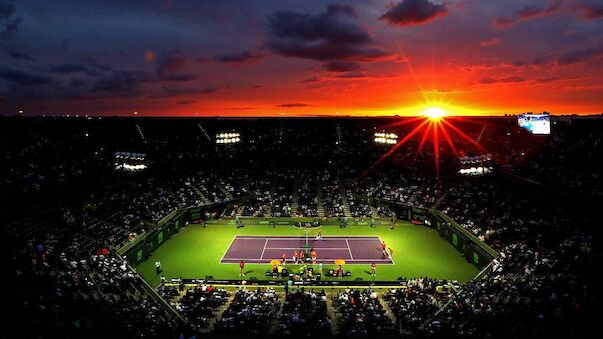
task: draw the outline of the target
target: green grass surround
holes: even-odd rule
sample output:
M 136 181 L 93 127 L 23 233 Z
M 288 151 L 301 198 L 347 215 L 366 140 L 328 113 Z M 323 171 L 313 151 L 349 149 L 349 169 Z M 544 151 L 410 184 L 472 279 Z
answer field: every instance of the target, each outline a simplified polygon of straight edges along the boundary
M 148 259 L 137 266 L 137 270 L 152 286 L 159 285 L 159 276 L 155 274 L 154 264 L 157 259 L 161 262 L 163 275 L 168 279 L 181 277 L 191 279 L 205 278 L 208 274 L 217 279 L 240 279 L 238 264 L 223 264 L 219 263 L 234 237 L 238 235 L 278 236 L 286 235 L 305 236 L 304 230 L 291 226 L 278 226 L 274 228 L 267 225 L 248 225 L 238 229 L 233 225 L 210 225 L 206 226 L 190 224 L 159 247 Z M 376 280 L 384 281 L 395 280 L 399 277 L 412 278 L 425 277 L 463 281 L 468 281 L 478 273 L 478 269 L 466 261 L 462 254 L 455 249 L 434 230 L 430 228 L 405 222 L 399 222 L 393 231 L 387 226 L 372 228 L 365 226 L 350 226 L 342 229 L 337 226 L 321 226 L 323 236 L 355 235 L 360 236 L 378 236 L 394 250 L 394 265 L 378 265 Z M 326 278 L 324 279 L 353 280 L 359 277 L 366 281 L 374 279 L 370 275 L 370 264 L 346 264 L 344 268 L 352 271 L 352 277 L 344 278 Z M 245 280 L 254 277 L 260 280 L 266 280 L 265 272 L 272 267 L 267 264 L 246 264 L 245 269 L 246 273 Z M 335 266 L 325 263 L 323 271 Z M 310 235 L 315 234 L 317 230 L 311 230 Z M 291 271 L 292 265 L 287 265 Z

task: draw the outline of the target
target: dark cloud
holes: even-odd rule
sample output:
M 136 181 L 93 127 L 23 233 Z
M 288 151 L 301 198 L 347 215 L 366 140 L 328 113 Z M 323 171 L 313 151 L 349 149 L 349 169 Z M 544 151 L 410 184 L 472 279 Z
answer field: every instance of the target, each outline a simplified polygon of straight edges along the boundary
M 164 52 L 161 56 L 157 61 L 156 66 L 156 76 L 158 80 L 165 81 L 190 81 L 194 80 L 198 78 L 195 74 L 189 74 L 177 73 L 182 70 L 186 64 L 188 60 L 187 56 L 183 52 L 179 51 L 173 51 L 171 52 Z
M 536 57 L 531 60 L 530 64 L 534 66 L 545 66 L 553 62 L 554 62 L 558 55 L 557 53 L 552 53 L 554 54 L 550 54 Z
M 82 64 L 78 64 L 64 63 L 65 64 L 60 64 L 50 65 L 48 69 L 48 71 L 52 73 L 67 74 L 74 73 L 83 72 L 86 70 L 86 66 Z
M 252 107 L 229 107 L 231 108 L 227 108 L 227 110 L 240 111 L 250 110 L 254 110 L 256 108 Z
M 553 53 L 535 57 L 530 62 L 518 61 L 512 63 L 513 65 L 518 67 L 530 65 L 535 66 L 565 65 L 569 65 L 584 62 L 603 56 L 603 45 L 570 51 L 567 51 L 563 53 Z
M 325 12 L 315 15 L 290 11 L 279 11 L 269 15 L 269 37 L 268 46 L 275 52 L 284 56 L 295 57 L 317 60 L 373 60 L 382 58 L 388 55 L 384 50 L 375 46 L 372 38 L 366 29 L 362 27 L 355 22 L 357 18 L 355 11 L 352 7 L 341 5 L 329 5 Z
M 8 55 L 13 58 L 16 59 L 26 60 L 31 61 L 35 61 L 35 59 L 29 55 L 25 53 L 13 49 L 9 49 L 7 52 Z
M 88 76 L 94 77 L 109 73 L 115 71 L 112 67 L 102 64 L 98 62 L 93 58 L 87 57 L 80 57 L 78 61 L 72 62 L 67 62 L 49 65 L 45 71 L 49 73 L 65 75 L 78 73 L 82 73 Z
M 321 79 L 318 77 L 309 77 L 311 78 L 307 78 L 299 82 L 302 83 L 312 83 L 319 82 Z
M 182 100 L 177 102 L 178 105 L 188 105 L 193 104 L 197 102 L 196 100 Z
M 530 20 L 542 17 L 548 16 L 557 12 L 560 8 L 564 0 L 548 0 L 548 6 L 544 7 L 533 6 L 529 5 L 524 7 L 510 16 L 504 17 L 500 17 L 494 18 L 492 22 L 495 27 L 499 29 L 504 29 L 512 27 L 521 22 Z
M 324 66 L 328 71 L 335 72 L 343 72 L 356 71 L 362 68 L 362 67 L 359 63 L 352 61 L 346 61 L 334 60 L 336 61 L 331 61 L 324 64 Z
M 84 80 L 83 80 L 79 78 L 71 78 L 69 82 L 69 86 L 72 88 L 79 88 L 85 83 Z
M 162 89 L 162 93 L 156 97 L 170 97 L 182 95 L 193 94 L 209 94 L 214 92 L 218 89 L 216 87 L 209 85 L 204 87 L 191 87 L 169 86 L 164 86 Z
M 501 40 L 497 38 L 492 38 L 490 39 L 484 40 L 480 42 L 480 47 L 485 47 L 496 46 L 501 44 Z
M 561 54 L 557 59 L 557 63 L 560 65 L 566 65 L 584 62 L 588 60 L 603 56 L 603 45 L 595 47 L 586 49 L 571 51 Z
M 367 76 L 362 72 L 344 72 L 346 73 L 342 73 L 336 76 L 336 78 L 349 79 L 362 78 Z
M 258 61 L 264 58 L 264 54 L 255 54 L 248 51 L 243 51 L 245 52 L 230 54 L 225 54 L 214 56 L 213 59 L 215 61 L 225 63 L 253 63 Z
M 5 80 L 13 84 L 21 86 L 31 86 L 44 85 L 53 83 L 53 79 L 49 77 L 31 74 L 20 70 L 11 69 L 7 68 L 0 68 L 0 78 Z
M 535 83 L 546 84 L 544 83 L 549 83 L 563 79 L 560 77 L 550 77 L 548 78 L 538 78 L 534 80 Z
M 603 18 L 603 4 L 587 4 L 589 5 L 584 5 L 580 7 L 580 9 L 582 13 L 582 17 L 586 19 L 594 19 Z
M 140 83 L 152 81 L 151 80 L 150 76 L 144 72 L 138 71 L 113 71 L 99 78 L 93 85 L 90 92 L 96 93 L 100 92 L 108 95 L 125 96 L 133 96 L 138 95 L 138 91 Z
M 277 105 L 277 107 L 286 108 L 295 108 L 306 107 L 309 105 L 302 103 L 287 103 L 283 104 Z
M 428 0 L 404 0 L 392 6 L 379 18 L 382 20 L 386 20 L 390 25 L 404 26 L 424 24 L 437 18 L 447 15 L 448 11 L 445 3 L 439 4 L 434 3 Z
M 507 77 L 503 77 L 495 78 L 491 77 L 485 78 L 481 80 L 480 81 L 481 84 L 486 84 L 507 83 L 512 83 L 525 82 L 526 80 L 525 78 L 518 76 L 509 76 Z
M 112 71 L 115 70 L 111 67 L 107 65 L 98 62 L 95 58 L 88 56 L 84 56 L 80 58 L 81 62 L 87 65 L 87 66 L 100 72 L 105 72 Z
M 24 20 L 20 17 L 15 15 L 16 11 L 14 5 L 4 2 L 0 2 L 0 38 L 4 40 L 11 40 L 18 31 L 21 23 Z
M 4 20 L 10 18 L 16 11 L 14 5 L 8 3 L 2 2 L 0 2 L 0 20 Z

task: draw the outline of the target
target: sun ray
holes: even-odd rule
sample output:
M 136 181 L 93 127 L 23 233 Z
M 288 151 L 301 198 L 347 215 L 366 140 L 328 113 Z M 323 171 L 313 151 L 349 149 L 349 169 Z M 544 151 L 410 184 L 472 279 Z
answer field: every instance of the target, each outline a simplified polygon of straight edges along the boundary
M 443 120 L 442 120 L 444 124 L 445 124 L 454 130 L 458 134 L 480 150 L 487 153 L 490 153 L 486 148 L 476 142 L 470 137 L 451 123 L 449 121 Z
M 434 123 L 430 121 L 429 123 L 430 125 L 425 128 L 422 135 L 420 143 L 415 153 L 414 159 L 412 160 L 416 161 L 422 149 L 431 129 L 431 124 L 433 124 Z
M 436 178 L 439 178 L 439 147 L 438 126 L 438 121 L 434 121 L 433 126 L 433 138 L 434 154 L 434 158 L 436 174 Z
M 425 89 L 424 88 L 420 82 L 414 69 L 411 63 L 410 64 L 410 59 L 403 49 L 400 43 L 397 39 L 392 38 L 393 43 L 394 43 L 398 50 L 400 55 L 402 56 L 403 61 L 406 65 L 409 72 L 415 82 L 418 89 L 425 101 L 429 101 L 428 100 Z
M 424 117 L 419 116 L 417 117 L 408 118 L 397 122 L 395 122 L 385 126 L 384 128 L 390 128 L 392 127 L 404 125 L 415 122 L 424 118 Z
M 403 138 L 382 156 L 366 170 L 361 174 L 362 177 L 366 176 L 366 175 L 382 162 L 387 158 L 415 134 L 427 123 L 430 121 L 426 119 L 417 126 Z
M 457 158 L 459 154 L 457 149 L 453 142 L 452 141 L 448 132 L 445 127 L 438 122 L 438 124 L 441 129 L 442 133 L 444 136 L 444 138 L 452 150 L 456 157 L 457 155 Z

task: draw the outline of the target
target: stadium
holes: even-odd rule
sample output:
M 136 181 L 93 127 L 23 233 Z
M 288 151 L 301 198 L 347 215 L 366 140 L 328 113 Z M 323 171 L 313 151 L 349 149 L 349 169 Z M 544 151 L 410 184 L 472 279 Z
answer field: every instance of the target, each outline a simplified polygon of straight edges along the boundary
M 603 204 L 603 4 L 601 0 L 260 0 L 53 0 L 0 0 L 0 236 L 5 264 L 1 338 L 100 338 L 181 339 L 214 338 L 471 338 L 590 338 L 597 335 L 602 312 L 601 211 Z
M 203 335 L 236 336 L 240 330 L 259 336 L 455 336 L 527 334 L 580 336 L 596 312 L 598 266 L 595 245 L 597 231 L 591 215 L 601 197 L 600 185 L 590 169 L 597 165 L 601 119 L 550 117 L 550 135 L 539 135 L 522 126 L 524 117 L 448 118 L 203 119 L 47 117 L 34 118 L 2 117 L 3 141 L 12 164 L 3 188 L 7 235 L 15 303 L 14 322 L 36 337 L 125 336 L 166 337 Z M 435 149 L 433 129 L 422 124 L 435 124 L 442 134 L 448 124 L 449 142 Z M 28 154 L 16 151 L 27 133 L 45 142 L 27 146 Z M 29 186 L 26 178 L 44 176 L 41 187 Z M 216 140 L 228 134 L 239 141 L 224 143 Z M 384 131 L 396 144 L 381 141 Z M 68 199 L 54 199 L 59 188 Z M 22 160 L 37 166 L 16 166 Z M 558 175 L 558 165 L 569 175 Z M 69 148 L 58 154 L 50 150 Z

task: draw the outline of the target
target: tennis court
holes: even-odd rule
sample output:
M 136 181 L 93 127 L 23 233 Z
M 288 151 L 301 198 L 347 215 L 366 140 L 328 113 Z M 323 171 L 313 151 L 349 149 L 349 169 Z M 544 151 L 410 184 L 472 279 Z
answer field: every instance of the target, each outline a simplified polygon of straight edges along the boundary
M 384 255 L 382 251 L 381 240 L 378 236 L 332 236 L 319 239 L 309 238 L 307 245 L 317 253 L 317 262 L 331 262 L 337 259 L 341 259 L 350 264 L 369 264 L 374 262 L 381 264 L 393 264 L 392 260 L 388 255 Z M 247 263 L 268 263 L 272 260 L 281 258 L 284 252 L 287 260 L 291 260 L 295 251 L 301 252 L 306 244 L 306 238 L 302 236 L 235 236 L 219 263 L 237 263 L 242 260 Z

